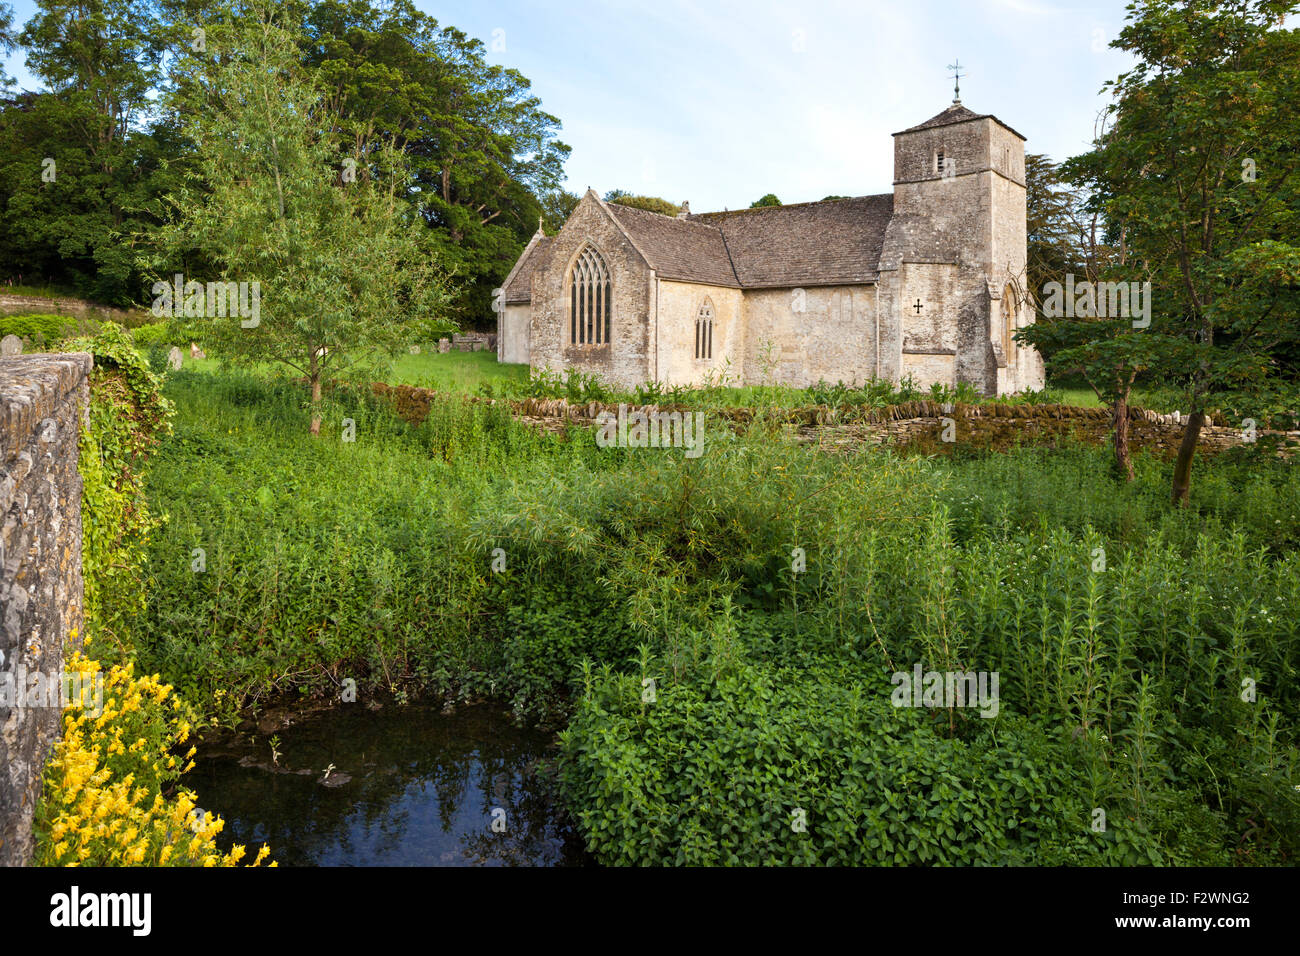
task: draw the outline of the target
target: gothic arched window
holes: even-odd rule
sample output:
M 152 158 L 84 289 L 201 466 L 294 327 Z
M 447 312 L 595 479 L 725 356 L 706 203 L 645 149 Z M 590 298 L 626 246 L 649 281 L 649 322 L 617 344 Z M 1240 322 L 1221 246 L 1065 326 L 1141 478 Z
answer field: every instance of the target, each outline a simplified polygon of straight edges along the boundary
M 1017 329 L 1018 296 L 1014 285 L 1008 284 L 1004 290 L 1002 298 L 1003 332 L 1003 346 L 1008 364 L 1015 362 L 1016 350 L 1016 343 L 1014 339 Z
M 575 260 L 570 273 L 571 339 L 572 344 L 609 344 L 611 332 L 611 281 L 609 271 L 603 258 L 593 245 L 586 245 Z
M 712 343 L 714 312 L 713 305 L 707 297 L 699 308 L 695 322 L 695 359 L 712 359 Z

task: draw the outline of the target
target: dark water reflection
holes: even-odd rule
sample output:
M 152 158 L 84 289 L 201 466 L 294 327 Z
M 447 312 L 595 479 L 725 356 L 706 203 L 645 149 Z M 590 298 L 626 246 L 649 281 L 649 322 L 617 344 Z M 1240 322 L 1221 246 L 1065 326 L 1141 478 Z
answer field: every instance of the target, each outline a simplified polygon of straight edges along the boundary
M 446 717 L 433 707 L 415 704 L 388 707 L 376 712 L 347 707 L 315 715 L 278 733 L 279 765 L 272 762 L 268 735 L 201 745 L 194 769 L 184 780 L 197 794 L 199 807 L 225 817 L 227 827 L 217 840 L 226 849 L 239 842 L 248 846 L 250 858 L 264 841 L 280 865 L 349 866 L 565 866 L 588 862 L 579 839 L 548 795 L 546 782 L 535 773 L 538 758 L 550 757 L 551 735 L 517 727 L 506 713 L 487 705 L 468 707 Z M 494 810 L 504 820 L 504 832 L 493 831 Z

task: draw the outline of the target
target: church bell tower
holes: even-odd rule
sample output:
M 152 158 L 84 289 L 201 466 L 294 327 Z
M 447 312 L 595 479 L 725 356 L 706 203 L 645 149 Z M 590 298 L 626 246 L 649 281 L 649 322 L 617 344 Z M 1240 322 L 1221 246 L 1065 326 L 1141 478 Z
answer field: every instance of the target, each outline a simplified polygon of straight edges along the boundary
M 897 378 L 911 377 L 917 384 L 970 382 L 989 396 L 1042 385 L 1041 359 L 1031 350 L 1017 347 L 1012 336 L 1031 317 L 1024 278 L 1027 256 L 1024 137 L 992 115 L 970 111 L 956 95 L 952 104 L 925 122 L 894 134 L 894 214 L 887 233 L 881 270 L 894 269 L 892 312 L 897 322 Z

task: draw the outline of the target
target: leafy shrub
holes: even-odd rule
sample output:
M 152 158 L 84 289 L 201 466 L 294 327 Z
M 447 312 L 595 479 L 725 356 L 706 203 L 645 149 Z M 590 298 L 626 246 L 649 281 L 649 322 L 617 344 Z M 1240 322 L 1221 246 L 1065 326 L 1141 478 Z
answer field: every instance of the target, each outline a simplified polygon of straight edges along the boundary
M 28 314 L 26 315 L 0 316 L 0 338 L 12 334 L 23 340 L 25 350 L 48 350 L 59 344 L 65 338 L 94 329 L 97 324 L 69 316 L 50 314 Z
M 161 393 L 161 379 L 149 369 L 124 330 L 110 322 L 93 337 L 73 339 L 64 344 L 68 350 L 92 352 L 95 364 L 90 377 L 90 428 L 83 428 L 79 441 L 79 467 L 82 477 L 83 570 L 88 632 L 96 638 L 91 653 L 104 659 L 118 660 L 130 651 L 130 643 L 124 634 L 125 620 L 143 607 L 144 591 L 141 575 L 148 535 L 159 523 L 151 514 L 143 493 L 143 465 L 162 435 L 169 433 L 173 406 Z
M 172 325 L 164 320 L 141 325 L 132 330 L 131 334 L 136 347 L 146 351 L 152 348 L 158 348 L 179 343 Z
M 1080 760 L 1027 721 L 1001 720 L 996 733 L 971 742 L 942 737 L 924 711 L 890 706 L 890 686 L 880 677 L 852 679 L 832 671 L 747 666 L 714 682 L 662 680 L 653 703 L 643 703 L 641 680 L 605 676 L 592 681 L 562 739 L 561 781 L 589 847 L 604 864 L 703 865 L 964 865 L 1025 864 L 1047 853 L 1097 863 L 1139 837 L 1112 842 L 1089 828 L 1091 810 L 1078 783 Z
M 1300 855 L 1295 734 L 1300 704 L 1284 691 L 1300 667 L 1297 472 L 1286 467 L 1207 462 L 1192 510 L 1167 506 L 1167 463 L 1140 454 L 1134 483 L 1107 478 L 1104 449 L 1019 450 L 969 460 L 897 458 L 879 449 L 845 457 L 811 453 L 757 423 L 746 435 L 710 428 L 699 460 L 668 450 L 597 449 L 589 428 L 543 438 L 496 409 L 428 395 L 427 418 L 412 428 L 366 390 L 331 393 L 320 439 L 305 435 L 303 391 L 291 383 L 181 371 L 167 381 L 182 410 L 150 473 L 151 504 L 172 520 L 151 547 L 149 607 L 134 623 L 143 658 L 198 701 L 215 701 L 219 689 L 250 705 L 282 691 L 331 694 L 345 675 L 374 689 L 504 697 L 521 713 L 574 714 L 564 765 L 571 809 L 604 808 L 583 826 L 604 860 L 725 862 L 759 858 L 733 845 L 727 827 L 740 827 L 770 859 L 1168 864 L 1281 863 Z M 998 671 L 1003 712 L 994 722 L 954 708 L 917 716 L 875 702 L 880 675 L 920 663 L 928 669 Z M 837 802 L 816 802 L 821 836 L 793 844 L 750 804 L 802 798 L 797 779 L 807 768 Z M 862 821 L 892 778 L 875 764 L 926 774 L 905 779 L 931 819 L 887 803 L 876 822 L 908 836 L 889 843 Z M 758 739 L 767 716 L 781 720 L 804 749 L 771 760 L 775 783 L 745 747 L 782 747 L 781 736 Z M 716 807 L 720 783 L 733 779 L 745 803 L 727 820 L 674 810 L 685 799 Z M 949 817 L 929 789 L 938 780 L 969 819 Z M 661 680 L 660 704 L 642 712 L 640 678 Z M 1106 809 L 1107 833 L 1091 832 L 1091 809 Z M 699 787 L 671 780 L 687 765 L 698 769 Z M 1255 704 L 1239 699 L 1245 677 L 1261 686 Z M 191 572 L 192 548 L 206 548 L 207 572 Z M 854 725 L 840 713 L 855 694 L 863 700 Z M 342 418 L 355 419 L 356 442 L 339 441 Z M 1039 778 L 1016 779 L 1017 760 Z

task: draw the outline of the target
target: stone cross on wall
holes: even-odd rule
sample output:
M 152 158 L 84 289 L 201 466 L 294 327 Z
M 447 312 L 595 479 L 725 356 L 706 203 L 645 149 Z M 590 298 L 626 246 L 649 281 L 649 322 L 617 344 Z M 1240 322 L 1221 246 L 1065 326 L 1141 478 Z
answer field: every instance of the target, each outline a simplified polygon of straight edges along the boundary
M 919 315 L 923 307 L 920 299 L 918 298 L 914 306 L 915 311 L 917 315 Z

